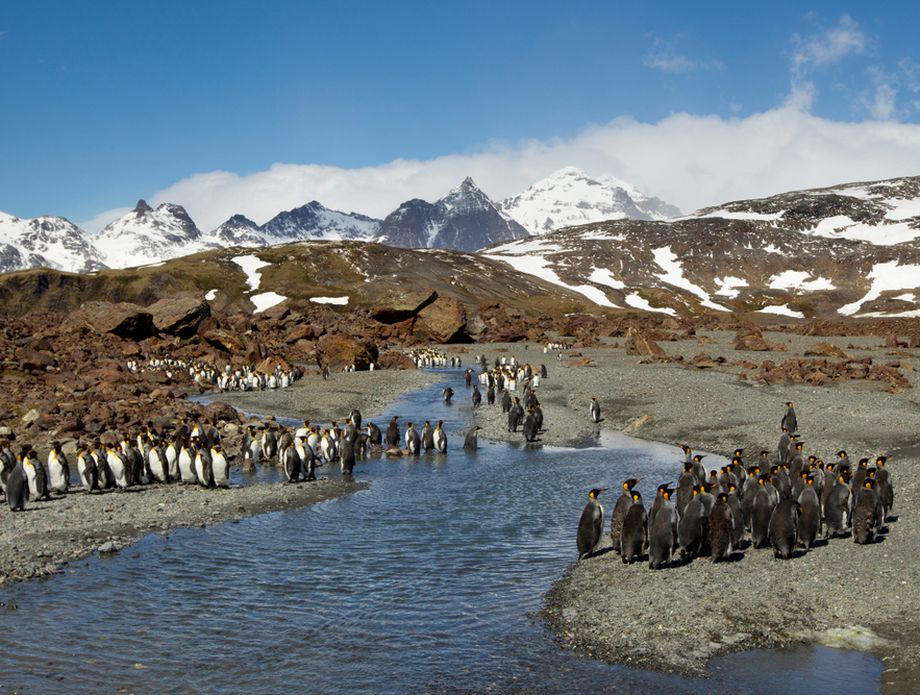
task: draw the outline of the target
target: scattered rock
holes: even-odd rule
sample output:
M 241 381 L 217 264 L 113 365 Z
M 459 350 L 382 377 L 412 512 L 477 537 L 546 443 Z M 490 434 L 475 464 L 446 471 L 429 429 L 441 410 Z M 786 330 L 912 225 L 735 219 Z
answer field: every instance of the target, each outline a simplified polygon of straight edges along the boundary
M 116 553 L 119 549 L 113 541 L 107 541 L 98 547 L 97 552 L 100 554 L 107 554 Z

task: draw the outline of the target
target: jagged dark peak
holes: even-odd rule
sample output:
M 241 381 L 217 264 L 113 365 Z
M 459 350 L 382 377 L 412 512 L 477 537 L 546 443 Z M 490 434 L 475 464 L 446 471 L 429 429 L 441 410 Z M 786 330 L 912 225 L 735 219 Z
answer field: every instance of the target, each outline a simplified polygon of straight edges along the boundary
M 152 211 L 154 209 L 149 206 L 145 200 L 139 199 L 133 211 L 136 215 L 140 216 Z

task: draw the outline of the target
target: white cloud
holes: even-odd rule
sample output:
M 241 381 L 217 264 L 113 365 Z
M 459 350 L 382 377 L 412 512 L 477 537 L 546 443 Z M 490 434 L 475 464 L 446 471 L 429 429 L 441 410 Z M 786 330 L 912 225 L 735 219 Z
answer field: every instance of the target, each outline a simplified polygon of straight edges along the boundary
M 696 70 L 721 71 L 725 68 L 724 62 L 717 60 L 701 60 L 691 59 L 677 52 L 672 44 L 656 37 L 653 41 L 652 49 L 646 57 L 644 63 L 647 67 L 669 73 L 684 73 Z
M 871 97 L 862 97 L 861 101 L 872 117 L 878 120 L 889 120 L 896 116 L 896 103 L 898 92 L 893 78 L 885 74 L 881 69 L 872 67 L 868 70 L 872 91 Z
M 809 76 L 815 68 L 827 66 L 838 62 L 847 56 L 861 54 L 866 51 L 869 40 L 857 23 L 848 14 L 843 14 L 836 24 L 816 34 L 803 38 L 797 34 L 793 36 L 794 49 L 792 54 L 790 67 L 791 91 L 789 103 L 799 108 L 809 108 L 814 98 L 815 87 Z
M 854 181 L 920 174 L 920 125 L 891 122 L 840 122 L 821 118 L 788 104 L 770 111 L 741 118 L 676 114 L 651 124 L 624 117 L 587 129 L 571 139 L 496 144 L 479 153 L 444 156 L 424 161 L 399 159 L 383 165 L 353 169 L 307 164 L 275 164 L 266 170 L 243 175 L 222 171 L 194 174 L 150 196 L 151 203 L 174 202 L 184 205 L 203 231 L 212 229 L 236 212 L 263 223 L 279 212 L 316 199 L 329 207 L 381 217 L 414 196 L 434 201 L 469 174 L 495 200 L 520 192 L 535 181 L 564 166 L 576 165 L 595 177 L 606 173 L 631 182 L 687 211 L 736 199 L 770 195 L 782 191 Z M 98 230 L 100 221 L 126 211 L 122 209 L 101 214 L 87 229 Z

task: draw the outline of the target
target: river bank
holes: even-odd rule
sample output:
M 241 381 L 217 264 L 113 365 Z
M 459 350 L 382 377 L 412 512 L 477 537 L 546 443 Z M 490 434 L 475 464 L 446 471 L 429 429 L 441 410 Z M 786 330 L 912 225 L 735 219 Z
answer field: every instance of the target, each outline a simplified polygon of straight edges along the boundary
M 258 514 L 289 509 L 333 499 L 365 488 L 368 484 L 335 479 L 290 485 L 280 483 L 252 485 L 225 490 L 207 490 L 185 485 L 156 485 L 129 489 L 123 493 L 110 492 L 87 495 L 78 488 L 63 496 L 52 496 L 51 500 L 30 502 L 25 513 L 13 514 L 4 503 L 0 509 L 0 585 L 55 574 L 68 562 L 90 555 L 108 544 L 121 550 L 150 532 L 164 532 L 170 529 L 231 521 Z M 410 370 L 341 373 L 324 380 L 318 376 L 308 376 L 286 389 L 260 392 L 227 392 L 214 398 L 245 411 L 324 422 L 345 419 L 352 408 L 361 408 L 366 420 L 379 415 L 398 398 L 429 383 L 438 377 L 426 372 Z M 224 432 L 226 449 L 231 455 L 239 449 L 237 430 Z
M 621 348 L 584 349 L 574 358 L 542 354 L 538 346 L 504 345 L 484 349 L 491 363 L 496 354 L 548 365 L 549 377 L 536 389 L 544 411 L 543 444 L 569 446 L 601 441 L 602 431 L 611 431 L 725 455 L 739 446 L 754 454 L 762 448 L 775 450 L 785 400 L 794 400 L 806 451 L 827 458 L 843 447 L 853 459 L 893 452 L 890 468 L 895 486 L 895 516 L 884 542 L 858 547 L 849 539 L 835 539 L 790 562 L 775 561 L 768 550 L 745 550 L 741 561 L 714 565 L 707 559 L 653 573 L 645 563 L 625 565 L 610 551 L 574 564 L 546 596 L 545 618 L 561 643 L 591 656 L 622 664 L 701 675 L 712 657 L 729 652 L 818 641 L 872 650 L 885 661 L 885 692 L 906 692 L 919 676 L 920 644 L 918 619 L 906 607 L 920 606 L 920 572 L 913 561 L 920 549 L 920 532 L 916 511 L 920 454 L 915 448 L 920 428 L 919 351 L 892 351 L 880 346 L 878 338 L 811 338 L 778 334 L 764 336 L 786 347 L 783 353 L 736 352 L 729 334 L 710 333 L 661 345 L 669 355 L 692 355 L 703 349 L 727 362 L 704 370 L 673 362 L 644 364 Z M 889 394 L 878 381 L 846 381 L 823 387 L 751 385 L 731 363 L 735 360 L 781 360 L 801 356 L 818 342 L 831 342 L 861 358 L 870 357 L 876 362 L 897 360 L 913 388 Z M 479 408 L 476 419 L 488 439 L 521 441 L 522 434 L 509 434 L 498 404 Z M 605 504 L 609 518 L 621 480 L 597 480 L 597 485 L 610 488 Z M 588 420 L 590 396 L 600 398 L 603 420 L 598 427 Z M 648 505 L 660 480 L 647 480 L 640 487 Z M 581 508 L 572 510 L 573 546 L 578 518 Z M 675 481 L 680 469 L 675 447 Z

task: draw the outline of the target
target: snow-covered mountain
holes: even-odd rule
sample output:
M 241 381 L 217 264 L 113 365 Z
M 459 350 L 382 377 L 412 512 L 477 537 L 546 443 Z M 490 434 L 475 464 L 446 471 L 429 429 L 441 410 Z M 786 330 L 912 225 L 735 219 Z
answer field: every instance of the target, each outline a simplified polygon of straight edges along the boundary
M 88 238 L 85 232 L 65 218 L 50 216 L 22 219 L 0 212 L 0 272 L 39 267 L 47 267 L 74 272 L 88 272 L 106 267 L 103 256 Z
M 378 242 L 406 248 L 443 248 L 465 251 L 475 251 L 497 243 L 519 239 L 530 236 L 525 228 L 500 212 L 496 205 L 468 176 L 461 184 L 435 203 L 431 203 L 418 199 L 408 200 L 380 223 Z
M 162 203 L 154 209 L 141 199 L 132 211 L 106 226 L 93 241 L 104 257 L 109 267 L 120 268 L 159 262 L 163 260 L 195 253 L 217 247 L 216 243 L 205 239 L 200 231 L 182 206 L 170 203 Z
M 515 220 L 533 234 L 540 234 L 565 227 L 614 219 L 661 220 L 679 216 L 680 210 L 657 198 L 647 196 L 632 185 L 610 176 L 592 178 L 576 167 L 566 167 L 535 183 L 522 193 L 504 200 L 497 204 L 500 210 Z
M 298 208 L 280 213 L 260 227 L 260 234 L 270 243 L 278 243 L 297 240 L 369 240 L 377 234 L 380 221 L 357 213 L 347 213 L 327 208 L 315 200 Z
M 235 214 L 208 235 L 213 240 L 221 246 L 226 247 L 238 246 L 251 247 L 264 246 L 268 244 L 260 232 L 260 227 L 253 221 L 241 214 Z
M 888 317 L 920 316 L 920 177 L 784 193 L 767 199 L 738 201 L 682 218 L 660 222 L 621 219 L 568 228 L 486 250 L 492 260 L 502 260 L 518 270 L 578 292 L 602 307 L 645 310 L 674 314 L 704 311 L 759 312 L 791 317 L 871 316 Z

